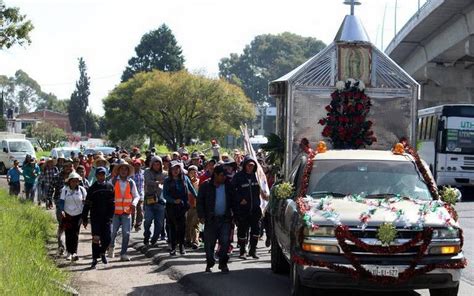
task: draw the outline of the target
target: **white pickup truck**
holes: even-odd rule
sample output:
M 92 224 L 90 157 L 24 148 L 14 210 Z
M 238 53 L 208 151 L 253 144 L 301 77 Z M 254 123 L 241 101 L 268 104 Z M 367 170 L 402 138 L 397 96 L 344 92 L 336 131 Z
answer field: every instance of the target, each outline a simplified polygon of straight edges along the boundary
M 24 134 L 19 134 L 2 132 L 0 135 L 1 150 L 0 151 L 0 173 L 5 174 L 10 167 L 11 169 L 14 159 L 18 160 L 22 166 L 27 154 L 36 157 L 35 151 L 30 141 L 26 139 Z

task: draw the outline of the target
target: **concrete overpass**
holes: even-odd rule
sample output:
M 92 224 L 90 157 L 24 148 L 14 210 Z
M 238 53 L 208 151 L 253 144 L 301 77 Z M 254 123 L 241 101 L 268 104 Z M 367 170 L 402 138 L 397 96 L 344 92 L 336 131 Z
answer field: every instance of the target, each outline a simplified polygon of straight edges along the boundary
M 430 0 L 405 24 L 386 49 L 386 53 L 420 83 L 422 87 L 421 94 L 422 99 L 419 103 L 419 109 L 445 103 L 474 103 L 474 0 Z

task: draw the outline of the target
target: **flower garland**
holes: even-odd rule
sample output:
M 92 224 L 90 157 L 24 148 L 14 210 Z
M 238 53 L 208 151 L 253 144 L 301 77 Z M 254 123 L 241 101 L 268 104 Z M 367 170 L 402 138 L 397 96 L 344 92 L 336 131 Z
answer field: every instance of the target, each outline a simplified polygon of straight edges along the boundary
M 291 197 L 294 193 L 294 189 L 292 184 L 288 182 L 283 182 L 283 183 L 276 185 L 275 186 L 273 190 L 273 196 L 278 199 L 286 199 L 291 198 Z
M 372 105 L 371 100 L 364 92 L 365 86 L 363 82 L 352 79 L 348 79 L 346 82 L 340 81 L 336 83 L 336 90 L 331 95 L 331 103 L 326 106 L 327 117 L 319 120 L 319 124 L 325 126 L 321 136 L 329 138 L 335 149 L 355 149 L 372 145 L 372 143 L 377 141 L 373 131 L 371 129 L 373 122 L 367 119 L 370 109 Z

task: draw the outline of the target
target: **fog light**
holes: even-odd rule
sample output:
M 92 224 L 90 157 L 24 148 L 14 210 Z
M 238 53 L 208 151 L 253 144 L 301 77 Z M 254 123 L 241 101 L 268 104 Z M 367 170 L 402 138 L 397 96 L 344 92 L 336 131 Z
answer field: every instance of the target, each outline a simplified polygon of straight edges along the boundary
M 431 247 L 429 253 L 432 254 L 444 255 L 451 254 L 456 254 L 460 252 L 460 246 L 456 245 L 452 245 L 450 246 L 441 246 Z
M 321 245 L 304 243 L 302 245 L 302 249 L 305 251 L 316 253 L 339 253 L 339 248 L 336 246 Z

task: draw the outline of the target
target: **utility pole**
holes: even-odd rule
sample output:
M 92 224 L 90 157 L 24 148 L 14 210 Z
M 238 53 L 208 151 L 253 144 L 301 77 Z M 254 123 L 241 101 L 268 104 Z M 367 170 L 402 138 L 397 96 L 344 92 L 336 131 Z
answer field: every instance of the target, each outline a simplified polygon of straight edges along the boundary
M 395 4 L 394 19 L 394 39 L 397 33 L 397 12 L 398 0 L 395 0 Z

